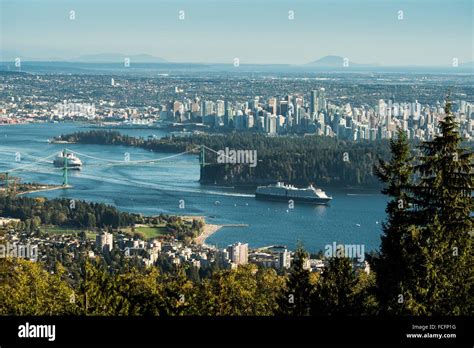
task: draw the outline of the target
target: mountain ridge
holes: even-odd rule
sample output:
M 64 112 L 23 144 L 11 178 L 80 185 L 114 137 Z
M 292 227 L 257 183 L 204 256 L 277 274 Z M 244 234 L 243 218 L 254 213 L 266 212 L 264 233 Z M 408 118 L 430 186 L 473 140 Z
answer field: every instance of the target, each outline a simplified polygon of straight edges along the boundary
M 344 60 L 347 59 L 348 64 L 349 68 L 351 66 L 363 67 L 374 66 L 380 66 L 380 64 L 376 63 L 364 64 L 352 62 L 349 58 L 341 57 L 343 56 L 332 55 L 328 55 L 320 58 L 314 61 L 308 62 L 310 63 L 305 64 L 306 66 L 323 67 L 344 67 Z

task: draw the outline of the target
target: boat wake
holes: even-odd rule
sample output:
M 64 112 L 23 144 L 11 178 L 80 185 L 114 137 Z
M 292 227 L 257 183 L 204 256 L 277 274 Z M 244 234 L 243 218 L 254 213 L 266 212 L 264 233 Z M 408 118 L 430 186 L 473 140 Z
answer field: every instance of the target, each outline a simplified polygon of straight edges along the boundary
M 373 194 L 358 194 L 348 193 L 345 195 L 350 196 L 376 196 Z
M 139 187 L 144 188 L 150 188 L 166 192 L 172 191 L 173 192 L 180 192 L 202 194 L 212 195 L 219 196 L 242 197 L 254 198 L 256 196 L 252 194 L 237 193 L 225 192 L 210 190 L 204 190 L 197 188 L 182 187 L 174 185 L 159 184 L 128 179 L 122 178 L 121 179 L 106 177 L 102 177 L 95 175 L 89 175 L 81 173 L 79 177 L 86 179 L 98 181 L 102 181 L 114 184 L 121 184 L 129 186 Z

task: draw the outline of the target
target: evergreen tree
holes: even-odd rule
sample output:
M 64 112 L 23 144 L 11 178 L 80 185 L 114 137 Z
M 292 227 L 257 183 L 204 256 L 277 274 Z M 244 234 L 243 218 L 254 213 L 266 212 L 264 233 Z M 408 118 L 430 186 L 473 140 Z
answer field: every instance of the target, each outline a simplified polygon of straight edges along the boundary
M 297 247 L 291 270 L 287 279 L 286 288 L 279 299 L 279 314 L 291 316 L 305 316 L 310 314 L 311 293 L 314 287 L 311 283 L 310 276 L 310 271 L 304 268 L 305 261 L 308 257 L 308 255 L 301 245 Z
M 419 254 L 416 267 L 417 287 L 407 289 L 416 304 L 417 313 L 455 315 L 472 313 L 467 304 L 472 302 L 473 279 L 472 254 L 473 250 L 471 233 L 473 226 L 473 219 L 471 215 L 474 207 L 472 193 L 474 181 L 473 170 L 473 154 L 462 147 L 462 139 L 458 131 L 458 125 L 451 110 L 451 102 L 447 99 L 444 119 L 439 122 L 440 135 L 420 145 L 421 155 L 415 170 L 419 178 L 418 185 L 412 189 L 414 196 L 414 220 L 418 229 L 416 235 Z
M 409 252 L 412 237 L 410 232 L 411 216 L 409 208 L 412 202 L 409 192 L 413 171 L 412 159 L 409 146 L 405 132 L 399 128 L 395 139 L 391 139 L 390 146 L 392 156 L 389 162 L 381 160 L 375 170 L 378 177 L 385 185 L 381 192 L 391 198 L 387 205 L 386 211 L 387 215 L 387 221 L 383 223 L 383 234 L 381 238 L 381 245 L 379 254 L 369 259 L 376 274 L 376 295 L 380 305 L 381 312 L 400 312 L 402 307 L 399 303 L 399 296 L 402 292 L 402 282 L 410 277 L 413 264 Z
M 470 313 L 472 309 L 473 274 L 472 239 L 469 233 L 472 229 L 472 217 L 473 155 L 461 146 L 462 141 L 455 118 L 451 111 L 451 102 L 447 100 L 444 119 L 439 122 L 440 134 L 425 142 L 419 147 L 421 153 L 416 159 L 413 172 L 414 183 L 409 182 L 412 175 L 408 146 L 400 136 L 396 143 L 392 143 L 392 160 L 388 163 L 382 163 L 378 170 L 379 178 L 388 185 L 383 192 L 393 198 L 387 207 L 388 220 L 384 227 L 380 256 L 371 260 L 377 275 L 377 294 L 383 311 L 392 313 L 457 315 Z
M 330 257 L 327 267 L 325 267 L 317 284 L 315 292 L 312 296 L 311 315 L 340 315 L 361 314 L 362 305 L 358 301 L 355 290 L 358 280 L 357 275 L 353 268 L 352 261 L 348 258 L 343 256 L 341 257 Z

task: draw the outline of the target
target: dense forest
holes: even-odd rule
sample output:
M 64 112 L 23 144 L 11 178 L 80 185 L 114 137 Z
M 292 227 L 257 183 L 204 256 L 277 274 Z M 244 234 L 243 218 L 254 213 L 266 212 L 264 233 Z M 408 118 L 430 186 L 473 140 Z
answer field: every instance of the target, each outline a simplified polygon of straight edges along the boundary
M 238 150 L 255 150 L 257 155 L 257 164 L 254 168 L 247 164 L 223 164 L 217 163 L 217 154 L 207 151 L 205 158 L 206 165 L 201 168 L 201 182 L 237 185 L 258 184 L 268 184 L 280 181 L 299 186 L 314 184 L 319 186 L 358 187 L 379 187 L 379 183 L 372 170 L 374 165 L 381 158 L 386 159 L 389 155 L 388 142 L 348 142 L 326 137 L 315 136 L 299 137 L 279 137 L 275 138 L 252 134 L 235 134 L 228 136 L 216 136 L 204 137 L 197 141 L 203 141 L 205 145 L 218 151 L 226 148 Z
M 194 135 L 190 137 L 167 137 L 160 139 L 146 139 L 127 136 L 115 131 L 94 130 L 66 135 L 62 135 L 59 139 L 71 142 L 94 144 L 125 145 L 136 146 L 153 151 L 168 152 L 177 152 L 192 151 L 199 154 L 199 146 L 204 145 L 216 151 L 222 150 L 226 148 L 237 150 L 255 150 L 258 161 L 256 167 L 252 167 L 247 164 L 225 164 L 217 163 L 217 154 L 206 149 L 204 159 L 205 165 L 201 167 L 201 182 L 229 185 L 247 185 L 252 186 L 273 183 L 280 181 L 301 186 L 312 184 L 324 186 L 355 187 L 380 187 L 379 182 L 372 169 L 379 159 L 387 159 L 389 155 L 389 141 L 369 142 L 350 142 L 322 136 L 290 137 L 270 137 L 260 134 L 234 133 L 226 135 Z
M 135 223 L 138 215 L 119 211 L 114 207 L 101 203 L 91 203 L 83 201 L 63 199 L 48 200 L 40 197 L 35 198 L 7 195 L 0 195 L 0 215 L 23 220 L 37 221 L 36 227 L 40 224 L 49 224 L 63 226 L 90 228 L 103 228 L 107 227 L 116 228 L 129 226 Z

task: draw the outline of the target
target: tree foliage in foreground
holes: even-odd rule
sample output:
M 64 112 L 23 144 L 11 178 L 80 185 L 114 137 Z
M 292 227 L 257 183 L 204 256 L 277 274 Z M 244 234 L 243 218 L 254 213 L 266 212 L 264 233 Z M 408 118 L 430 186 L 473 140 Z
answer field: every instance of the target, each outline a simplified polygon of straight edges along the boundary
M 416 315 L 452 315 L 473 314 L 474 272 L 472 237 L 470 233 L 473 229 L 473 202 L 472 191 L 474 182 L 473 161 L 473 152 L 463 148 L 458 125 L 451 111 L 451 104 L 448 99 L 445 109 L 445 117 L 439 124 L 441 134 L 421 144 L 414 159 L 410 159 L 407 145 L 401 133 L 397 142 L 392 143 L 392 160 L 381 165 L 379 176 L 387 186 L 383 193 L 393 197 L 387 208 L 388 219 L 385 225 L 380 254 L 373 262 L 377 277 L 377 291 L 382 311 L 397 314 L 402 313 Z
M 75 290 L 71 288 L 65 280 L 65 269 L 58 263 L 56 272 L 52 274 L 46 271 L 42 268 L 41 264 L 20 259 L 4 258 L 0 260 L 0 315 L 19 315 L 23 316 L 30 315 L 36 316 L 41 315 L 50 315 L 79 314 L 80 310 L 76 303 L 76 295 Z
M 305 268 L 305 263 L 309 257 L 308 253 L 299 245 L 295 253 L 291 270 L 286 281 L 286 287 L 279 299 L 279 315 L 303 316 L 310 314 L 310 306 L 313 287 L 311 280 L 311 275 L 309 270 Z

